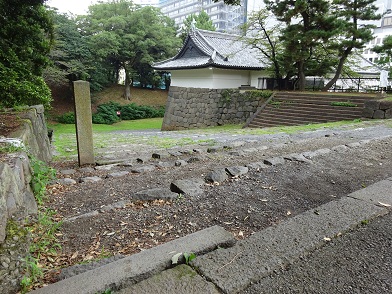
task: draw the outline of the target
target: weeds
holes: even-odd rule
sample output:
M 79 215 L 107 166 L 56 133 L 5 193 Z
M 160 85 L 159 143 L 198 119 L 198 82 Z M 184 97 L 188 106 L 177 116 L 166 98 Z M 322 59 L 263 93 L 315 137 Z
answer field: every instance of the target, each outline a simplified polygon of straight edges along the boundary
M 344 102 L 340 101 L 341 102 L 331 102 L 331 106 L 349 107 L 357 107 L 358 105 L 352 102 L 348 101 Z
M 44 200 L 46 200 L 46 186 L 49 182 L 51 180 L 55 178 L 55 170 L 49 167 L 43 162 L 34 157 L 35 156 L 30 155 L 30 162 L 32 170 L 32 179 L 30 184 L 38 204 L 39 205 L 43 205 Z
M 44 270 L 40 261 L 41 260 L 57 254 L 57 250 L 61 248 L 55 235 L 62 223 L 54 221 L 55 211 L 43 207 L 44 202 L 46 199 L 46 186 L 55 176 L 55 171 L 44 163 L 33 156 L 29 155 L 32 172 L 32 179 L 30 183 L 39 207 L 37 221 L 27 226 L 27 230 L 31 233 L 32 239 L 29 250 L 29 255 L 24 260 L 26 268 L 24 276 L 21 282 L 22 293 L 27 293 L 37 281 L 44 276 Z

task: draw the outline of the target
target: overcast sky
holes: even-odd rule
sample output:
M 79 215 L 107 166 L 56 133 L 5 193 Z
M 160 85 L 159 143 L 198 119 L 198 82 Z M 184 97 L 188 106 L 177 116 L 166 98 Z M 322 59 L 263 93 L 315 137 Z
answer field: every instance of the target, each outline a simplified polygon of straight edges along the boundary
M 97 0 L 48 0 L 46 4 L 52 7 L 54 7 L 58 9 L 60 13 L 66 13 L 70 12 L 77 15 L 86 14 L 89 5 L 94 4 L 98 2 Z
M 71 12 L 72 13 L 78 15 L 82 14 L 86 14 L 89 5 L 94 4 L 98 2 L 98 0 L 48 0 L 47 3 L 49 6 L 56 7 L 60 12 L 65 13 Z M 388 0 L 377 0 L 376 5 L 381 9 L 385 9 L 388 3 L 392 2 Z M 248 0 L 250 8 L 251 6 L 255 7 L 259 6 L 258 3 L 263 3 L 263 0 Z M 135 3 L 137 2 L 139 1 L 135 1 Z

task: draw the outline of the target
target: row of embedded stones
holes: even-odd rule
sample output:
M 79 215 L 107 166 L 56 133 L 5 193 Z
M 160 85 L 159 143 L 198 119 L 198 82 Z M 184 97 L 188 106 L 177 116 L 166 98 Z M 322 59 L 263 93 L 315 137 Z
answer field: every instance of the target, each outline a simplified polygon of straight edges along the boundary
M 196 196 L 203 193 L 203 186 L 206 184 L 218 184 L 223 183 L 229 179 L 238 178 L 248 173 L 250 169 L 259 171 L 269 167 L 284 164 L 291 161 L 302 163 L 311 163 L 313 158 L 333 152 L 343 152 L 350 148 L 356 148 L 361 146 L 370 142 L 372 140 L 362 140 L 362 141 L 326 148 L 300 153 L 294 153 L 265 159 L 262 161 L 249 163 L 245 166 L 235 166 L 216 169 L 209 172 L 205 178 L 195 178 L 176 180 L 171 183 L 169 188 L 156 188 L 140 191 L 135 193 L 131 200 L 124 200 L 102 207 L 99 211 L 97 210 L 65 219 L 66 222 L 73 221 L 80 218 L 91 217 L 107 211 L 124 208 L 135 200 L 149 201 L 158 199 L 171 200 L 177 198 L 179 194 L 190 196 Z M 182 160 L 178 160 L 173 164 L 166 162 L 164 163 L 160 162 L 157 166 L 179 166 L 197 160 L 201 160 L 196 157 L 191 157 L 189 161 Z M 267 146 L 262 146 L 258 148 L 243 149 L 240 154 L 236 151 L 228 151 L 234 155 L 238 155 L 248 152 L 255 152 L 267 149 Z M 156 168 L 156 166 L 150 165 L 145 165 L 132 169 L 132 172 L 147 172 Z M 94 182 L 104 180 L 99 177 L 89 177 L 80 179 L 79 183 L 88 182 Z M 107 178 L 124 176 L 130 173 L 127 171 L 121 171 L 109 174 Z M 105 166 L 96 166 L 97 169 L 105 169 L 109 170 L 116 166 L 125 164 L 113 164 Z M 76 181 L 69 179 L 60 179 L 59 183 L 71 183 L 76 184 Z M 216 152 L 223 148 L 208 148 L 207 153 Z M 155 159 L 159 156 L 169 156 L 166 154 L 160 154 L 154 153 Z M 75 172 L 74 170 L 66 170 L 62 173 L 70 173 Z M 379 140 L 387 138 L 382 137 L 374 140 Z
M 392 101 L 379 100 L 370 100 L 365 102 L 363 113 L 363 116 L 367 118 L 378 119 L 387 119 L 392 118 Z

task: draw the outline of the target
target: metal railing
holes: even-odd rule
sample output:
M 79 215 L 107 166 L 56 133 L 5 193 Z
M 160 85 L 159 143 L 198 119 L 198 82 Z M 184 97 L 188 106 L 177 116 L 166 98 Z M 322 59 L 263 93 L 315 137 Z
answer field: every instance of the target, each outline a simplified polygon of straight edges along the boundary
M 327 91 L 332 92 L 358 92 L 369 93 L 380 92 L 383 90 L 388 93 L 392 93 L 392 79 L 388 79 L 388 87 L 382 89 L 380 86 L 380 78 L 364 78 L 359 77 L 357 78 L 342 78 L 338 79 L 332 87 Z M 262 78 L 258 78 L 258 88 L 261 89 L 276 90 L 280 91 L 289 90 L 298 90 L 297 80 L 293 79 L 287 80 L 289 79 Z M 329 81 L 322 78 L 313 77 L 306 79 L 305 88 L 306 91 L 320 91 L 325 85 Z

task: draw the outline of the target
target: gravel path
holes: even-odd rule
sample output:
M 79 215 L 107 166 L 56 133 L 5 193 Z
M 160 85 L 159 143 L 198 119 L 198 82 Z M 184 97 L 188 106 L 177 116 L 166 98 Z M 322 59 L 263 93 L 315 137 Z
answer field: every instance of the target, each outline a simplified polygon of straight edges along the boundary
M 63 224 L 59 238 L 63 248 L 58 260 L 59 265 L 67 266 L 101 256 L 103 252 L 111 254 L 132 254 L 214 225 L 219 225 L 232 232 L 237 239 L 246 238 L 255 232 L 322 204 L 392 176 L 392 129 L 388 127 L 389 120 L 377 124 L 365 123 L 359 128 L 346 127 L 291 134 L 280 133 L 271 135 L 203 134 L 180 132 L 161 133 L 156 131 L 142 132 L 121 132 L 111 135 L 114 142 L 118 135 L 146 138 L 163 135 L 172 138 L 195 136 L 212 140 L 208 144 L 179 146 L 164 151 L 178 152 L 173 156 L 155 159 L 150 158 L 153 152 L 164 154 L 161 149 L 154 148 L 150 145 L 127 144 L 127 148 L 136 152 L 126 152 L 117 145 L 113 145 L 111 150 L 99 150 L 100 158 L 123 160 L 127 163 L 110 166 L 79 169 L 74 162 L 55 163 L 54 167 L 58 169 L 60 179 L 68 178 L 75 181 L 73 185 L 55 184 L 50 187 L 50 207 L 56 211 L 58 219 L 73 219 Z M 249 167 L 248 173 L 228 179 L 218 184 L 205 184 L 200 195 L 177 195 L 173 200 L 138 201 L 135 193 L 152 188 L 169 189 L 171 183 L 179 179 L 204 178 L 213 170 L 270 161 L 279 157 L 282 163 Z M 283 159 L 292 153 L 306 155 L 305 161 Z M 80 183 L 80 178 L 98 177 L 98 181 Z M 135 173 L 134 169 L 145 166 L 153 167 L 148 171 Z M 115 177 L 110 175 L 124 171 L 122 176 Z M 141 156 L 147 159 L 142 163 L 136 161 Z M 173 164 L 178 161 L 183 162 L 178 167 Z

